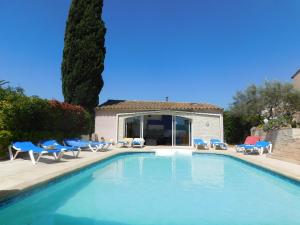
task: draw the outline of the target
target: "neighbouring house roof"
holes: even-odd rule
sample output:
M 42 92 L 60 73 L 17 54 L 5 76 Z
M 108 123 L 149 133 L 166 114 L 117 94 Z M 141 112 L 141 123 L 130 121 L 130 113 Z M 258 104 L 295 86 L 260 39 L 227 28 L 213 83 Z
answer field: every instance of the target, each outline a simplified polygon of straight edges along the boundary
M 223 110 L 224 109 L 215 105 L 203 103 L 193 103 L 171 102 L 149 101 L 136 101 L 116 100 L 109 100 L 97 107 L 96 110 L 120 111 L 144 111 L 167 110 L 190 111 L 202 112 L 200 111 L 218 111 L 222 112 Z
M 298 75 L 300 74 L 300 69 L 298 69 L 295 74 L 292 75 L 291 79 L 293 79 Z

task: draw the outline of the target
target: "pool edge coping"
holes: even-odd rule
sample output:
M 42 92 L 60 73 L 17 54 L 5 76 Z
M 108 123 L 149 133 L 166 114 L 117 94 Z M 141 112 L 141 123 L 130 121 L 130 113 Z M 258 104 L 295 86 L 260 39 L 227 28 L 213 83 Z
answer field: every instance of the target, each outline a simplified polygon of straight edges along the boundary
M 148 150 L 138 150 L 134 149 L 122 150 L 115 149 L 100 157 L 94 160 L 82 162 L 64 170 L 64 171 L 50 173 L 43 177 L 42 177 L 32 184 L 28 184 L 29 182 L 24 182 L 10 189 L 14 192 L 7 194 L 0 194 L 0 209 L 4 203 L 18 197 L 24 194 L 29 193 L 49 183 L 53 182 L 58 181 L 68 175 L 75 174 L 81 170 L 88 168 L 94 165 L 110 159 L 116 156 L 124 154 L 139 153 L 155 153 L 155 151 L 150 149 Z M 232 153 L 227 151 L 205 151 L 193 150 L 191 154 L 202 154 L 221 155 L 226 156 L 258 168 L 264 170 L 280 177 L 288 180 L 294 183 L 300 184 L 300 179 L 292 174 L 273 167 L 269 165 L 263 165 L 262 163 L 254 161 Z
M 281 179 L 285 179 L 289 181 L 290 182 L 297 184 L 295 185 L 300 185 L 300 178 L 296 177 L 293 175 L 286 172 L 281 171 L 278 169 L 271 166 L 265 165 L 262 164 L 239 156 L 237 155 L 231 154 L 229 153 L 225 154 L 222 152 L 194 152 L 197 154 L 210 154 L 221 155 L 232 158 L 235 160 L 239 161 L 248 165 L 264 171 L 276 176 L 280 177 Z
M 113 152 L 114 151 L 106 152 L 109 154 L 103 155 L 103 156 L 87 162 L 80 162 L 80 163 L 76 165 L 59 172 L 56 171 L 39 178 L 35 183 L 31 184 L 28 184 L 29 182 L 24 182 L 11 188 L 12 192 L 8 194 L 1 194 L 1 191 L 0 194 L 0 209 L 2 204 L 2 203 L 10 200 L 11 199 L 16 198 L 20 195 L 33 191 L 44 185 L 48 183 L 54 182 L 64 177 L 80 171 L 81 170 L 89 167 L 119 155 L 125 154 L 136 153 L 155 153 L 154 151 L 148 150 L 118 150 Z M 30 183 L 32 183 L 32 181 L 30 181 Z

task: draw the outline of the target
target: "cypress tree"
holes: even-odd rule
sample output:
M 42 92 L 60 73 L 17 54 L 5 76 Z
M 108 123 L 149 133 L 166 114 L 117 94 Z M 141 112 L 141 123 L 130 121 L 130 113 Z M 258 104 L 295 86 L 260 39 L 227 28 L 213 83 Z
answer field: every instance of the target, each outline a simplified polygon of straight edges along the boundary
M 106 29 L 102 17 L 103 0 L 72 0 L 66 26 L 64 42 L 63 59 L 61 68 L 62 72 L 62 88 L 65 102 L 80 105 L 82 106 L 92 114 L 92 119 L 94 116 L 94 109 L 99 103 L 99 94 L 104 84 L 102 77 L 102 73 L 104 69 L 105 47 L 105 37 Z

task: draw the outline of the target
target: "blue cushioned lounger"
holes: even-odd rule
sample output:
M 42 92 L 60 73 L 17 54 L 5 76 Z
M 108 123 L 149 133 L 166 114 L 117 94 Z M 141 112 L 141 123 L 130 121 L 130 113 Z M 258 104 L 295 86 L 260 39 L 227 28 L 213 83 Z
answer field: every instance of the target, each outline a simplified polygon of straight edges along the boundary
M 211 139 L 210 142 L 211 147 L 216 149 L 218 147 L 224 150 L 227 150 L 227 143 L 226 145 L 223 141 L 222 143 L 219 139 Z
M 194 138 L 194 147 L 197 149 L 201 147 L 201 148 L 208 149 L 208 144 L 200 138 L 196 138 L 195 140 Z
M 94 142 L 83 140 L 76 138 L 72 139 L 65 139 L 64 142 L 65 145 L 73 147 L 78 147 L 82 149 L 88 149 L 92 151 L 92 152 L 96 152 L 97 151 L 100 149 L 100 146 L 95 143 L 97 142 Z
M 273 152 L 272 151 L 272 143 L 267 141 L 259 141 L 254 145 L 245 145 L 244 147 L 245 149 L 243 154 L 256 152 L 261 155 L 266 151 L 269 153 Z
M 13 142 L 11 146 L 9 146 L 9 149 L 10 159 L 13 160 L 17 157 L 18 153 L 23 152 L 28 152 L 30 157 L 33 164 L 35 164 L 39 161 L 40 157 L 44 154 L 53 154 L 53 155 L 56 160 L 60 160 L 62 158 L 64 150 L 46 150 L 35 145 L 31 142 Z M 13 155 L 13 150 L 17 151 L 16 152 L 15 155 Z M 35 159 L 34 155 L 36 154 L 38 157 Z
M 108 142 L 102 141 L 99 142 L 95 141 L 91 141 L 89 142 L 97 146 L 98 148 L 98 150 L 108 150 L 109 148 L 112 144 L 112 142 Z
M 72 153 L 75 158 L 78 157 L 81 151 L 81 148 L 79 147 L 73 147 L 60 145 L 56 140 L 48 140 L 40 142 L 41 147 L 42 147 L 47 150 L 53 149 L 67 151 L 73 152 Z M 75 153 L 76 151 L 76 155 Z

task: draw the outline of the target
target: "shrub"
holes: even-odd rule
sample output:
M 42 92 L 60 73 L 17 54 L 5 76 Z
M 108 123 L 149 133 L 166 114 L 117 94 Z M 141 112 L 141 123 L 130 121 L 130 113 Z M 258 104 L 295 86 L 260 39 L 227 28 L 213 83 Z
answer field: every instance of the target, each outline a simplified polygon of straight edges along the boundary
M 230 112 L 238 116 L 257 119 L 257 117 L 260 121 L 260 123 L 263 127 L 263 120 L 266 119 L 271 122 L 264 127 L 268 130 L 273 129 L 278 129 L 281 127 L 286 127 L 291 125 L 294 113 L 300 110 L 300 91 L 295 89 L 292 84 L 288 83 L 283 83 L 276 81 L 267 81 L 264 85 L 260 86 L 251 85 L 245 90 L 236 94 L 233 98 L 234 100 L 230 108 Z
M 0 132 L 0 146 L 7 146 L 12 140 L 12 135 L 10 131 L 2 130 Z
M 263 129 L 264 131 L 277 130 L 281 128 L 293 127 L 292 126 L 292 122 L 290 118 L 288 117 L 280 116 L 282 117 L 275 118 L 268 121 L 268 123 L 264 124 Z
M 7 149 L 6 151 L 7 147 L 12 140 L 13 136 L 11 133 L 11 132 L 4 130 L 0 130 L 0 158 L 5 157 L 6 155 Z
M 22 89 L 18 89 L 8 88 L 4 89 L 0 88 L 0 130 L 3 137 L 1 143 L 1 135 L 0 138 L 0 143 L 3 147 L 8 145 L 7 140 L 19 141 L 26 140 L 36 142 L 40 140 L 53 138 L 54 139 L 62 140 L 64 138 L 73 137 L 77 137 L 90 131 L 91 121 L 89 113 L 80 106 L 64 103 L 54 100 L 50 100 L 42 99 L 36 96 L 28 97 L 24 95 Z
M 68 132 L 73 133 L 77 131 L 81 131 L 81 135 L 83 133 L 88 133 L 90 130 L 91 125 L 90 123 L 91 121 L 89 113 L 80 106 L 67 103 L 62 103 L 58 101 L 54 100 L 50 100 L 52 101 L 49 101 L 51 107 L 52 115 L 52 120 L 56 121 L 56 125 L 52 124 L 50 130 L 53 129 L 64 133 Z
M 224 114 L 224 131 L 225 141 L 230 144 L 237 144 L 241 143 L 245 140 L 246 136 L 250 135 L 250 129 L 255 126 L 259 125 L 261 122 L 261 118 L 259 115 L 255 116 L 245 115 L 244 116 L 235 114 L 230 111 L 225 111 Z

